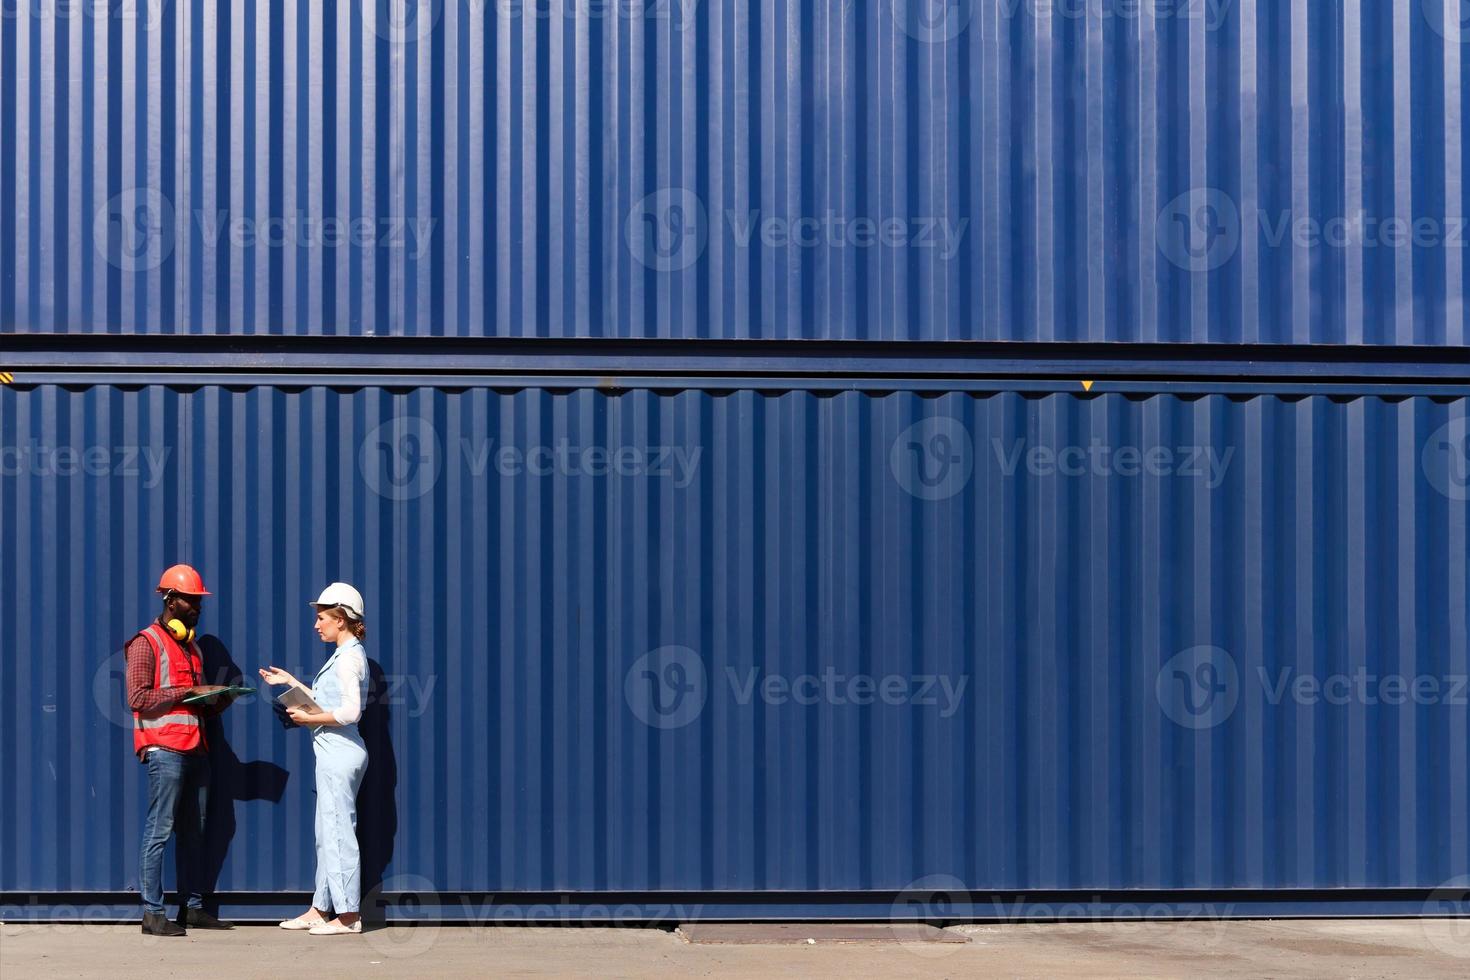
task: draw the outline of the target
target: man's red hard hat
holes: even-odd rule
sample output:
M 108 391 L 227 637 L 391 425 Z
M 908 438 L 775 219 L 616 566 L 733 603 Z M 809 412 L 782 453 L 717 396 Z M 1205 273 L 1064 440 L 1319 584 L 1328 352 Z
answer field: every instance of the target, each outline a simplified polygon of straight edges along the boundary
M 160 579 L 157 589 L 159 593 L 175 592 L 186 595 L 207 596 L 211 594 L 205 587 L 199 572 L 188 564 L 177 564 L 164 571 Z

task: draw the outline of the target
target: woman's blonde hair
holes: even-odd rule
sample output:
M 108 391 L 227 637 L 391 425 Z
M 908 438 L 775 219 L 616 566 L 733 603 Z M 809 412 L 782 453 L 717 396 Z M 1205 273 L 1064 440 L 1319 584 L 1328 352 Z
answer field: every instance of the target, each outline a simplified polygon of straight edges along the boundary
M 334 617 L 360 641 L 365 641 L 367 632 L 365 622 L 361 620 L 352 620 L 340 607 L 330 607 L 320 610 Z

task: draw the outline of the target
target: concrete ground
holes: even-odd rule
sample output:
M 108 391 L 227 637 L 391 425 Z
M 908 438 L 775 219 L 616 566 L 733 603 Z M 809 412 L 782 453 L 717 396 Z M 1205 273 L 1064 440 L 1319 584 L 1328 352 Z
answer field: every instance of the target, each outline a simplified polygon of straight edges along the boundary
M 690 943 L 675 932 L 632 928 L 393 927 L 354 937 L 315 938 L 264 926 L 242 926 L 231 932 L 193 932 L 185 939 L 164 940 L 141 936 L 136 926 L 0 925 L 0 975 L 8 980 L 35 977 L 209 977 L 214 980 L 264 976 L 310 976 L 314 978 L 540 976 L 907 977 L 1015 976 L 1166 977 L 1332 977 L 1336 980 L 1385 977 L 1464 977 L 1470 973 L 1470 919 L 1076 924 L 965 926 L 953 929 L 970 940 L 962 945 L 898 942 L 705 945 Z

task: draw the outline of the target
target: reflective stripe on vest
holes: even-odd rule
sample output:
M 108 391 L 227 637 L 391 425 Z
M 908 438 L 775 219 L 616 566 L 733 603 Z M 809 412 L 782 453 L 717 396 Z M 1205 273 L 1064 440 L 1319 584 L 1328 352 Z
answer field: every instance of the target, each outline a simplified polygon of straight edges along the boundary
M 164 638 L 155 633 L 157 626 L 152 626 L 144 632 L 150 633 L 157 656 L 157 670 L 155 678 L 155 686 L 160 688 L 171 686 L 172 674 L 169 653 L 169 645 Z
M 195 715 L 188 713 L 172 713 L 154 718 L 144 718 L 135 714 L 134 725 L 135 729 L 147 729 L 158 728 L 168 725 L 178 725 L 197 726 L 201 720 Z
M 206 746 L 201 715 L 189 706 L 174 706 L 164 715 L 150 716 L 134 711 L 134 749 L 138 754 L 151 747 L 160 747 L 187 753 Z M 139 632 L 148 640 L 155 658 L 155 687 L 160 688 L 191 686 L 200 683 L 199 672 L 202 667 L 197 649 L 192 643 L 182 649 L 184 657 L 182 664 L 172 654 L 174 650 L 172 639 L 155 623 Z

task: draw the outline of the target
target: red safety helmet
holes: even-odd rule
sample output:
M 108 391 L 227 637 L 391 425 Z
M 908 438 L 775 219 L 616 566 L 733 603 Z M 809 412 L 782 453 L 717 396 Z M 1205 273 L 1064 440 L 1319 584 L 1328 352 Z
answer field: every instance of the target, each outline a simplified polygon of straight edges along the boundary
M 164 594 L 171 592 L 195 596 L 208 596 L 212 594 L 205 587 L 199 572 L 188 564 L 177 564 L 164 571 L 158 584 L 157 591 Z

